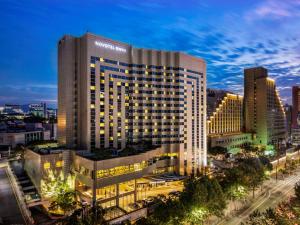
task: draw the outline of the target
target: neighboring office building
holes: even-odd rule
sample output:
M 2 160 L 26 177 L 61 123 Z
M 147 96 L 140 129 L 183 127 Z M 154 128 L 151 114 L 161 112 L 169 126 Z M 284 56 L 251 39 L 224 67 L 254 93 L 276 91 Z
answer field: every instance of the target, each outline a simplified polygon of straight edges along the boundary
M 226 91 L 209 89 L 207 92 L 208 116 L 207 126 L 208 140 L 208 147 L 210 148 L 218 146 L 224 147 L 228 149 L 238 148 L 252 142 L 253 135 L 250 133 L 243 133 L 243 97 L 238 95 L 227 92 Z
M 24 113 L 20 105 L 14 104 L 5 104 L 3 112 L 5 114 L 24 114 Z
M 33 141 L 50 140 L 50 131 L 48 130 L 42 131 L 44 130 L 39 130 L 35 131 L 26 131 L 6 132 L 0 132 L 0 146 L 8 146 L 15 149 L 16 145 L 21 144 L 25 145 Z
M 292 144 L 295 145 L 300 145 L 300 86 L 294 86 L 292 89 L 292 101 L 293 105 L 292 116 Z
M 292 128 L 298 128 L 300 124 L 300 86 L 293 86 L 292 89 L 292 122 Z
M 292 144 L 298 146 L 300 146 L 300 127 L 296 128 L 292 128 Z
M 47 108 L 47 117 L 48 119 L 53 118 L 57 118 L 57 109 L 49 108 Z
M 47 108 L 46 103 L 40 103 L 36 104 L 29 104 L 29 114 L 33 114 L 32 115 L 44 118 L 48 117 L 47 116 Z
M 8 122 L 4 122 L 0 123 L 0 145 L 3 146 L 8 146 L 14 148 L 17 144 L 21 144 L 26 145 L 29 143 L 33 141 L 50 140 L 51 138 L 51 131 L 46 128 L 44 128 L 42 123 L 25 123 L 21 121 L 6 121 Z
M 245 115 L 244 119 L 246 132 L 252 133 L 256 133 L 256 143 L 264 145 L 273 144 L 273 145 L 282 143 L 286 140 L 285 115 L 284 108 L 281 102 L 278 91 L 276 89 L 275 81 L 269 78 L 267 69 L 262 67 L 253 68 L 245 69 L 244 72 L 245 77 L 244 82 L 244 111 Z
M 58 137 L 59 143 L 70 148 L 93 150 L 101 151 L 105 148 L 123 149 L 128 143 L 136 143 L 146 140 L 151 140 L 153 145 L 160 145 L 164 152 L 179 154 L 179 164 L 178 169 L 181 174 L 194 172 L 198 169 L 206 166 L 206 63 L 201 59 L 178 52 L 170 52 L 135 48 L 129 45 L 88 33 L 81 37 L 64 36 L 58 43 Z
M 290 142 L 291 139 L 292 127 L 292 106 L 287 104 L 284 105 L 284 106 L 286 117 L 286 124 L 287 136 Z
M 55 123 L 44 123 L 43 126 L 45 129 L 45 130 L 49 130 L 50 132 L 50 136 L 51 140 L 57 140 L 57 124 Z

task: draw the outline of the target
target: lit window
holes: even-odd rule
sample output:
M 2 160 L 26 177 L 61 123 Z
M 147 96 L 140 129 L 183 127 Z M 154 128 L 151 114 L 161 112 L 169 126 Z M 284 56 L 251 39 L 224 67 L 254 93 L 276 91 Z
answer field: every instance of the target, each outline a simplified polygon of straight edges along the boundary
M 44 165 L 44 169 L 49 169 L 50 167 L 50 162 L 45 162 L 47 163 L 44 163 L 43 167 Z
M 106 132 L 104 130 L 100 130 L 100 134 L 104 134 Z
M 90 106 L 91 109 L 94 109 L 95 107 L 94 103 L 93 105 L 92 103 Z
M 101 60 L 99 61 L 104 62 L 104 59 L 102 58 L 99 59 Z
M 90 88 L 91 90 L 95 90 L 95 86 L 91 86 Z
M 56 167 L 58 167 L 59 168 L 63 166 L 63 161 L 57 161 L 56 163 Z
M 95 64 L 90 64 L 90 67 L 95 68 Z
M 125 70 L 125 73 L 128 74 L 130 72 L 127 70 Z

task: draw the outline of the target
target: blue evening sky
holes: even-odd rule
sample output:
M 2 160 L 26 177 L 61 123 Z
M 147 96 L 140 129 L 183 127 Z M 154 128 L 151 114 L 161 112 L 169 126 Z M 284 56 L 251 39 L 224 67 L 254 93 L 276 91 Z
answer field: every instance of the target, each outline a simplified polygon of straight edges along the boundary
M 300 0 L 177 0 L 133 0 L 129 1 L 121 0 L 108 1 L 102 0 L 0 0 L 0 105 L 7 103 L 27 103 L 44 101 L 52 106 L 56 106 L 57 98 L 57 41 L 65 34 L 80 36 L 87 31 L 134 45 L 140 47 L 182 51 L 205 59 L 207 63 L 207 75 L 208 87 L 227 89 L 242 94 L 243 90 L 243 68 L 259 65 L 264 66 L 269 69 L 270 76 L 276 80 L 282 99 L 286 102 L 291 102 L 291 85 L 300 85 Z

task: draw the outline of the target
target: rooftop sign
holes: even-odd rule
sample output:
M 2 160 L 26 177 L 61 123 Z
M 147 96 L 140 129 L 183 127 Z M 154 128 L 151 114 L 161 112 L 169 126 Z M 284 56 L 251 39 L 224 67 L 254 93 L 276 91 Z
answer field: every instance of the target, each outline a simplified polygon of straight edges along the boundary
M 96 46 L 108 49 L 119 52 L 125 53 L 128 51 L 124 48 L 119 46 L 113 45 L 113 44 L 100 41 L 95 41 L 95 44 Z

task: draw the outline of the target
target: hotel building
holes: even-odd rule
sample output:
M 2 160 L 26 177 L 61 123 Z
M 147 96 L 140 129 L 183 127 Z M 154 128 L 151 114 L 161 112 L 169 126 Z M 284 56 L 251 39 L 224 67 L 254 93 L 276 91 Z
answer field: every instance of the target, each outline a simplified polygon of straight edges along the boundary
M 229 150 L 234 148 L 238 148 L 246 144 L 252 142 L 252 134 L 248 133 L 243 133 L 243 96 L 238 95 L 221 90 L 208 89 L 207 92 L 207 122 L 208 144 L 209 148 L 218 146 L 227 148 Z
M 264 145 L 273 144 L 278 144 L 286 139 L 286 134 L 285 123 L 286 123 L 284 107 L 283 106 L 278 92 L 276 88 L 275 81 L 269 78 L 267 69 L 260 67 L 255 68 L 244 69 L 244 106 L 245 120 L 244 120 L 246 132 L 252 133 L 256 133 L 256 143 Z
M 297 128 L 299 127 L 300 115 L 300 86 L 293 86 L 292 91 L 292 124 L 292 128 Z
M 206 63 L 201 59 L 178 52 L 161 51 L 136 48 L 129 45 L 88 33 L 80 37 L 64 36 L 58 43 L 58 135 L 59 143 L 69 148 L 89 150 L 95 152 L 110 148 L 110 149 L 123 150 L 127 145 L 149 140 L 154 145 L 159 146 L 166 153 L 177 153 L 179 159 L 178 170 L 181 174 L 193 172 L 197 169 L 206 166 Z
M 292 91 L 292 104 L 293 102 L 292 109 L 292 132 L 291 130 L 292 136 L 292 144 L 295 145 L 300 145 L 300 86 L 293 86 Z

